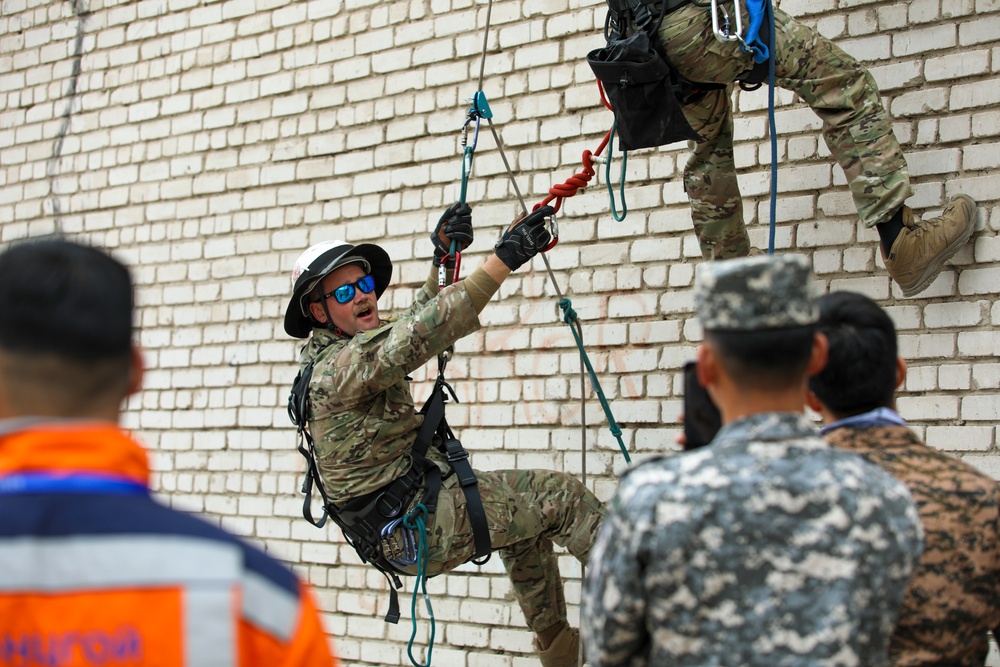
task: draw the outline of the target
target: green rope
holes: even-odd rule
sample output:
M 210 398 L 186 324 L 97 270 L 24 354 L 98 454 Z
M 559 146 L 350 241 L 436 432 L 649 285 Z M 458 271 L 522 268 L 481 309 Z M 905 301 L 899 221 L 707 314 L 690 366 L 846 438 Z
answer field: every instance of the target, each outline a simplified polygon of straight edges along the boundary
M 614 137 L 616 132 L 617 120 L 614 120 L 609 137 L 607 158 L 605 164 L 605 179 L 609 195 L 611 212 L 614 220 L 620 222 L 624 220 L 627 215 L 627 204 L 625 198 L 626 167 L 627 165 L 627 151 L 622 151 L 622 158 L 620 180 L 619 188 L 622 207 L 622 211 L 620 217 L 616 209 L 614 190 L 611 181 L 611 167 L 613 152 Z
M 569 324 L 584 363 L 591 380 L 592 386 L 601 403 L 609 423 L 609 430 L 617 440 L 626 462 L 630 464 L 631 460 L 622 438 L 622 432 L 615 420 L 608 402 L 604 394 L 592 365 L 585 350 L 581 335 L 578 330 L 577 315 L 569 298 L 563 297 L 558 302 L 559 307 L 563 310 L 565 323 Z
M 411 612 L 412 632 L 407 647 L 407 653 L 411 663 L 416 667 L 430 667 L 435 636 L 435 619 L 430 599 L 426 589 L 426 573 L 429 556 L 429 550 L 427 544 L 426 519 L 428 515 L 428 511 L 425 505 L 419 503 L 402 519 L 404 528 L 417 531 L 419 537 L 417 563 L 418 569 L 411 600 Z M 416 660 L 413 655 L 413 645 L 417 631 L 417 611 L 416 611 L 418 592 L 422 594 L 428 614 L 430 625 L 426 663 L 422 663 Z

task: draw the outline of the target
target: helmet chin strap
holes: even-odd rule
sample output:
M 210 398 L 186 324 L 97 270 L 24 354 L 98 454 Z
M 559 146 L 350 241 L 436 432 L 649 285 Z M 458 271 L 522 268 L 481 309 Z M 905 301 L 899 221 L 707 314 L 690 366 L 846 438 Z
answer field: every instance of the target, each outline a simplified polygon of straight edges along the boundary
M 326 300 L 322 299 L 319 302 L 322 306 L 326 319 L 326 323 L 321 323 L 315 320 L 310 312 L 309 317 L 317 324 L 330 331 L 337 336 L 350 339 L 351 337 L 338 326 L 333 323 L 331 315 L 327 305 Z

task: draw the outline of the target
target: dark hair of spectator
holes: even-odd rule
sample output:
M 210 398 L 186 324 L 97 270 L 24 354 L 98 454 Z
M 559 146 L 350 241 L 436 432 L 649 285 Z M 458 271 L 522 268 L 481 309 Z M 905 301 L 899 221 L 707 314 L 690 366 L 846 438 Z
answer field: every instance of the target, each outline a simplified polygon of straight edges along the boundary
M 819 299 L 820 312 L 819 329 L 829 339 L 829 352 L 828 363 L 822 372 L 810 379 L 809 388 L 836 417 L 841 418 L 863 413 L 881 407 L 892 406 L 896 383 L 897 342 L 895 326 L 886 312 L 877 304 L 866 296 L 857 293 L 842 291 L 825 295 Z
M 780 389 L 801 381 L 810 361 L 816 328 L 812 325 L 805 326 L 749 331 L 705 330 L 705 338 L 715 349 L 723 366 L 736 383 L 749 389 Z
M 0 255 L 0 349 L 12 354 L 30 356 L 54 356 L 78 362 L 96 362 L 129 357 L 132 340 L 133 287 L 127 268 L 109 255 L 95 248 L 56 238 L 16 242 Z

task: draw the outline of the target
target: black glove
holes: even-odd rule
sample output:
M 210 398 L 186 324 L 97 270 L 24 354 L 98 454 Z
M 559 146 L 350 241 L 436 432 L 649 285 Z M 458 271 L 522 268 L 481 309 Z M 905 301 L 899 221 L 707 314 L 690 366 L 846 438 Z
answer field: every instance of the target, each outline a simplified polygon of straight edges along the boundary
M 527 262 L 550 243 L 552 239 L 551 235 L 545 226 L 545 218 L 554 214 L 554 208 L 550 206 L 543 206 L 524 217 L 514 221 L 496 244 L 494 250 L 498 258 L 509 268 L 514 271 Z
M 444 258 L 450 254 L 452 240 L 457 242 L 459 251 L 465 250 L 473 241 L 472 210 L 468 204 L 456 202 L 443 213 L 434 231 L 430 236 L 435 247 L 433 262 L 434 266 L 439 266 Z M 449 269 L 453 265 L 454 256 L 448 262 Z

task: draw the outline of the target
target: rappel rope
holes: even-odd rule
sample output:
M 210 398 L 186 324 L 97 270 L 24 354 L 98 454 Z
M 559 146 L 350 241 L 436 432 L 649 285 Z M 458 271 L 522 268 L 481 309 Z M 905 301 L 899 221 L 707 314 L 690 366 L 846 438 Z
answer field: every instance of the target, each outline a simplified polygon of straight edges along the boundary
M 593 389 L 601 404 L 609 423 L 609 430 L 616 439 L 626 462 L 632 463 L 622 437 L 622 432 L 615 420 L 609 404 L 584 347 L 582 327 L 568 297 L 563 296 L 547 256 L 543 251 L 540 255 L 545 265 L 550 282 L 558 298 L 558 304 L 563 312 L 563 319 L 570 327 L 579 350 L 582 363 L 587 369 Z M 562 184 L 550 187 L 549 195 L 536 205 L 533 210 L 555 201 L 554 210 L 558 212 L 563 199 L 574 195 L 588 183 L 595 173 L 593 168 L 594 156 L 590 151 L 584 151 L 583 158 L 584 170 Z M 528 214 L 528 207 L 518 187 L 498 133 L 495 129 L 492 119 L 488 119 L 501 158 L 524 215 Z M 583 443 L 582 459 L 586 458 L 586 426 L 585 416 L 586 386 L 582 382 L 581 391 L 581 427 L 583 434 Z M 609 144 L 612 132 L 608 131 L 596 152 L 597 155 Z M 482 75 L 487 49 L 487 39 L 484 39 L 480 84 L 482 86 Z M 554 242 L 557 241 L 557 228 L 553 232 Z M 553 225 L 557 224 L 553 215 Z M 481 89 L 476 95 L 482 95 Z M 490 8 L 493 0 L 489 0 Z M 489 24 L 486 28 L 488 36 Z
M 768 16 L 769 44 L 768 65 L 768 116 L 771 157 L 771 171 L 770 176 L 771 182 L 769 208 L 769 228 L 768 255 L 774 255 L 776 230 L 776 196 L 778 183 L 777 150 L 777 136 L 775 116 L 775 75 L 776 31 L 774 13 L 772 0 L 766 0 L 765 5 Z
M 430 599 L 426 589 L 426 569 L 428 558 L 426 526 L 427 510 L 421 503 L 402 519 L 405 527 L 418 533 L 418 570 L 411 600 L 412 633 L 407 646 L 408 659 L 416 667 L 430 667 L 435 636 L 435 619 Z M 463 150 L 459 202 L 465 204 L 482 120 L 486 119 L 511 185 L 525 215 L 529 212 L 509 162 L 486 96 L 482 90 L 484 78 L 493 0 L 488 0 L 477 90 L 472 99 L 462 131 Z M 581 160 L 583 169 L 562 183 L 550 187 L 548 195 L 532 208 L 535 210 L 554 201 L 554 213 L 559 213 L 564 198 L 573 196 L 588 186 L 595 174 L 594 163 L 603 163 L 612 217 L 616 221 L 623 221 L 628 213 L 625 195 L 627 151 L 622 151 L 619 191 L 622 206 L 620 216 L 615 205 L 615 196 L 611 178 L 611 166 L 613 155 L 613 138 L 618 127 L 616 119 L 595 151 L 584 150 Z M 540 255 L 563 314 L 562 320 L 569 325 L 581 357 L 581 476 L 584 484 L 587 478 L 586 455 L 586 377 L 588 376 L 605 413 L 611 434 L 615 437 L 626 463 L 632 464 L 618 425 L 584 346 L 582 326 L 569 298 L 562 293 L 544 250 Z M 766 0 L 770 49 L 768 56 L 768 115 L 771 155 L 771 180 L 768 254 L 773 256 L 776 236 L 777 138 L 774 108 L 775 69 L 775 22 L 771 0 Z M 421 663 L 413 656 L 413 645 L 417 632 L 417 595 L 423 597 L 430 624 L 426 663 Z M 455 259 L 453 282 L 459 278 L 461 252 L 456 241 L 452 241 L 450 253 Z M 450 351 L 439 354 L 439 375 L 443 376 L 444 368 L 450 358 Z M 546 251 L 559 242 L 556 218 L 554 214 L 551 221 L 553 242 Z M 442 260 L 439 276 L 439 287 L 446 284 L 446 257 Z M 613 111 L 598 80 L 598 87 L 603 105 Z M 473 125 L 472 142 L 468 141 L 469 125 Z M 606 146 L 608 150 L 607 158 L 599 157 Z
M 435 619 L 431 602 L 426 590 L 426 566 L 428 558 L 426 527 L 427 508 L 419 504 L 402 520 L 405 527 L 418 533 L 417 563 L 418 567 L 411 599 L 411 613 L 412 631 L 407 646 L 407 655 L 414 667 L 430 667 L 435 635 Z M 487 121 L 510 182 L 525 216 L 528 210 L 506 155 L 502 141 L 493 121 L 488 101 L 482 90 L 484 79 L 493 0 L 488 0 L 477 92 L 472 99 L 462 131 L 462 163 L 459 202 L 466 203 L 469 181 L 472 171 L 482 118 Z M 541 257 L 563 313 L 563 319 L 570 327 L 581 356 L 581 379 L 582 481 L 586 484 L 586 372 L 605 412 L 611 433 L 616 439 L 627 463 L 631 463 L 621 432 L 584 347 L 582 327 L 570 299 L 562 295 L 548 259 L 543 251 Z M 627 212 L 624 194 L 625 173 L 627 156 L 624 151 L 621 172 L 622 215 L 618 215 L 614 205 L 614 196 L 610 181 L 611 150 L 606 161 L 597 157 L 610 142 L 616 127 L 612 126 L 595 153 L 584 151 L 583 160 L 584 170 L 562 184 L 550 188 L 549 194 L 535 209 L 555 200 L 554 210 L 558 213 L 563 199 L 574 195 L 588 184 L 595 173 L 593 166 L 595 161 L 604 161 L 607 166 L 607 177 L 613 218 L 617 221 L 623 220 Z M 422 663 L 414 657 L 413 647 L 417 632 L 417 596 L 423 597 L 430 625 L 426 662 Z M 449 255 L 455 258 L 453 281 L 458 279 L 461 256 L 457 241 L 452 241 Z M 439 287 L 445 286 L 448 257 L 444 257 L 439 272 Z M 443 376 L 444 367 L 451 354 L 447 351 L 439 356 L 439 375 Z M 553 214 L 552 227 L 553 245 L 559 240 L 556 220 Z M 601 89 L 602 102 L 610 108 Z M 472 124 L 472 141 L 467 140 Z
M 412 633 L 407 645 L 407 654 L 410 661 L 415 667 L 430 667 L 435 636 L 436 625 L 430 598 L 426 589 L 427 578 L 426 573 L 429 551 L 426 546 L 427 542 L 426 522 L 428 515 L 427 507 L 419 502 L 412 511 L 403 517 L 403 526 L 407 529 L 416 531 L 418 535 L 417 563 L 418 569 L 411 600 Z M 418 593 L 422 595 L 429 618 L 429 634 L 428 645 L 425 664 L 420 662 L 413 656 L 413 645 L 417 630 L 417 601 Z
M 777 154 L 777 134 L 775 118 L 775 87 L 776 33 L 774 12 L 772 0 L 758 0 L 765 13 L 768 29 L 768 46 L 761 45 L 759 38 L 760 23 L 754 24 L 758 14 L 745 3 L 750 21 L 745 34 L 741 34 L 743 30 L 739 0 L 733 0 L 736 28 L 735 34 L 729 31 L 729 15 L 719 4 L 720 0 L 711 0 L 710 7 L 713 31 L 717 39 L 723 43 L 735 41 L 739 42 L 744 52 L 754 55 L 755 62 L 762 63 L 758 58 L 766 50 L 766 57 L 768 64 L 768 116 L 769 144 L 771 153 L 770 174 L 768 255 L 774 255 L 776 231 L 776 210 L 778 179 Z M 720 28 L 718 18 L 718 12 L 721 7 L 724 17 L 724 26 Z

